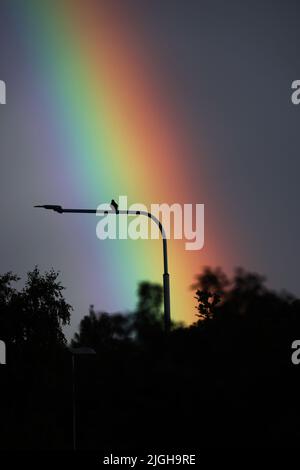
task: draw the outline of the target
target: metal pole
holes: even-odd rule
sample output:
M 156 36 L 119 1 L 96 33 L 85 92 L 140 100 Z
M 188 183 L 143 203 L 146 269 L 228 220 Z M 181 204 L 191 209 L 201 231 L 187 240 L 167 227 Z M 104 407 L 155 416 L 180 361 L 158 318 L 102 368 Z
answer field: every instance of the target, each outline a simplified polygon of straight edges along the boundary
M 168 271 L 168 263 L 167 242 L 167 238 L 166 233 L 159 219 L 157 219 L 154 215 L 149 212 L 141 211 L 118 211 L 118 213 L 126 213 L 130 215 L 142 215 L 146 216 L 156 223 L 161 233 L 163 245 L 163 264 L 164 268 L 163 275 L 163 283 L 164 305 L 164 318 L 165 332 L 168 334 L 171 328 L 171 322 L 170 299 L 170 277 Z
M 73 353 L 72 356 L 72 402 L 73 416 L 73 420 L 72 424 L 73 424 L 72 428 L 73 436 L 73 449 L 75 452 L 76 448 L 76 396 L 75 377 L 75 357 Z
M 164 312 L 165 330 L 167 334 L 170 332 L 171 324 L 170 301 L 170 286 L 168 268 L 167 247 L 167 241 L 164 237 L 163 240 L 163 245 L 164 267 L 163 281 L 164 301 Z

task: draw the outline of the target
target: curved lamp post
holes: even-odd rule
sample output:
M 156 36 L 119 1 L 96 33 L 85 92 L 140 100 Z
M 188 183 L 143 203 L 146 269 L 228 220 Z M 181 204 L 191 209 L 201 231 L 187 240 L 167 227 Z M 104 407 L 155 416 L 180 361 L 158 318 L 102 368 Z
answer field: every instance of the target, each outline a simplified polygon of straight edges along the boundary
M 130 215 L 135 216 L 142 215 L 147 217 L 154 221 L 159 228 L 160 232 L 162 236 L 163 246 L 163 262 L 164 266 L 163 277 L 164 309 L 164 318 L 165 330 L 167 334 L 170 330 L 171 323 L 170 306 L 170 288 L 168 268 L 167 241 L 166 234 L 164 229 L 160 221 L 153 215 L 149 212 L 143 211 L 121 210 L 115 209 L 108 210 L 88 209 L 65 209 L 58 205 L 38 205 L 33 207 L 48 209 L 61 214 L 66 213 L 96 214 L 102 214 L 106 215 L 110 213 L 118 215 Z

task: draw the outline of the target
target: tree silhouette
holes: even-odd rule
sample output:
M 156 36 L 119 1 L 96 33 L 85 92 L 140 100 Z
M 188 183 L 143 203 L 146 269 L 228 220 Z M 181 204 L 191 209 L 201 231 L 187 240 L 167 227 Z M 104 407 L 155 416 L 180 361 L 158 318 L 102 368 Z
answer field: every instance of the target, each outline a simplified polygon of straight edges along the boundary
M 17 293 L 16 289 L 11 285 L 19 280 L 18 276 L 10 272 L 0 276 L 0 337 L 6 341 L 14 341 L 21 335 L 16 331 L 20 329 L 18 325 L 18 318 L 16 318 L 18 314 L 17 312 L 13 313 L 12 310 L 12 306 L 15 300 Z
M 196 315 L 201 319 L 205 319 L 207 320 L 213 317 L 215 307 L 217 306 L 221 299 L 221 295 L 214 293 L 209 292 L 211 291 L 202 291 L 198 289 L 196 292 L 196 296 L 195 297 L 198 303 L 198 312 L 200 312 Z
M 162 311 L 163 293 L 162 286 L 158 284 L 154 284 L 147 282 L 140 282 L 138 289 L 138 300 L 135 314 L 134 327 L 138 338 L 142 343 L 160 337 L 163 330 L 163 315 Z
M 196 281 L 191 287 L 192 290 L 209 291 L 213 293 L 217 293 L 219 295 L 223 296 L 227 289 L 230 284 L 230 280 L 220 267 L 214 269 L 210 267 L 205 266 L 200 274 L 195 275 Z
M 64 299 L 62 293 L 64 289 L 58 280 L 59 273 L 52 270 L 43 274 L 42 275 L 37 267 L 34 270 L 29 272 L 27 278 L 24 288 L 20 291 L 12 287 L 12 283 L 16 282 L 20 279 L 15 275 L 11 273 L 7 273 L 0 277 L 0 333 L 9 343 L 19 345 L 17 346 L 28 345 L 42 350 L 52 345 L 62 345 L 66 344 L 66 340 L 62 328 L 69 323 L 70 317 L 71 307 Z
M 113 346 L 114 343 L 125 340 L 129 337 L 130 331 L 130 323 L 129 318 L 121 314 L 110 314 L 103 312 L 96 313 L 92 304 L 89 311 L 89 315 L 84 316 L 80 323 L 79 329 L 79 333 L 75 333 L 74 337 L 71 343 L 72 347 L 91 347 L 97 350 Z
M 93 304 L 90 308 L 89 315 L 84 316 L 80 323 L 79 332 L 75 334 L 71 344 L 74 347 L 84 346 L 88 347 L 92 347 L 96 350 L 115 347 L 122 342 L 132 339 L 137 339 L 142 343 L 161 334 L 163 329 L 162 305 L 163 295 L 161 285 L 143 282 L 138 285 L 138 298 L 136 310 L 130 314 L 126 315 L 118 314 L 109 314 L 105 312 L 95 312 Z
M 196 322 L 192 325 L 176 326 L 167 337 L 163 334 L 162 287 L 145 281 L 139 285 L 136 310 L 128 314 L 96 312 L 92 305 L 71 342 L 73 347 L 83 346 L 95 348 L 97 354 L 93 356 L 76 356 L 75 376 L 78 435 L 77 442 L 80 449 L 95 450 L 144 448 L 145 441 L 150 448 L 198 448 L 200 434 L 202 447 L 232 447 L 289 446 L 299 442 L 298 422 L 290 418 L 300 413 L 298 395 L 300 380 L 297 368 L 291 364 L 291 343 L 300 336 L 300 300 L 285 292 L 276 292 L 268 288 L 263 277 L 239 268 L 229 277 L 219 268 L 214 269 L 207 267 L 196 278 L 194 286 L 197 302 Z M 1 420 L 0 446 L 4 448 L 71 449 L 72 403 L 70 399 L 73 379 L 70 354 L 63 333 L 63 326 L 68 323 L 71 308 L 63 298 L 63 288 L 58 281 L 58 274 L 53 271 L 41 274 L 37 268 L 29 274 L 24 289 L 16 289 L 18 277 L 10 273 L 0 276 L 0 336 L 12 345 L 14 357 L 9 357 L 8 366 L 0 367 L 0 385 L 4 395 L 0 407 Z

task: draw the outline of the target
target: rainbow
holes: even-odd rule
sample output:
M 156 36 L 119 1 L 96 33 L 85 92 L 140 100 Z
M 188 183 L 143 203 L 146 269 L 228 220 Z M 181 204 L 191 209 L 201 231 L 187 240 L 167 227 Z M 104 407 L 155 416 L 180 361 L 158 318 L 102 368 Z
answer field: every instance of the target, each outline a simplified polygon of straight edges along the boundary
M 165 80 L 154 66 L 147 61 L 147 46 L 135 37 L 135 28 L 126 2 L 84 0 L 70 0 L 48 1 L 30 0 L 23 3 L 15 14 L 25 30 L 25 47 L 30 58 L 30 71 L 44 99 L 44 113 L 38 118 L 43 121 L 48 134 L 37 138 L 46 139 L 61 160 L 61 164 L 67 176 L 65 193 L 76 196 L 74 202 L 84 207 L 92 204 L 96 206 L 120 195 L 127 195 L 129 203 L 139 202 L 148 206 L 152 203 L 207 203 L 205 196 L 205 172 L 200 174 L 201 188 L 194 186 L 200 182 L 187 158 L 191 150 L 188 142 L 189 132 L 181 120 L 181 112 Z M 103 272 L 103 282 L 118 283 L 125 308 L 129 308 L 134 301 L 137 282 L 145 279 L 155 282 L 162 282 L 162 255 L 160 242 L 155 240 L 139 241 L 122 240 L 113 242 L 97 242 L 108 243 L 105 260 L 101 259 L 99 273 Z M 194 276 L 204 264 L 222 264 L 216 226 L 210 225 L 208 212 L 213 209 L 207 204 L 206 208 L 206 247 L 198 253 L 184 250 L 184 241 L 169 241 L 169 269 L 171 277 L 171 305 L 173 318 L 190 323 L 195 317 L 193 296 L 189 288 Z M 113 295 L 114 284 L 105 295 Z M 65 201 L 55 201 L 55 193 L 51 202 L 65 203 Z

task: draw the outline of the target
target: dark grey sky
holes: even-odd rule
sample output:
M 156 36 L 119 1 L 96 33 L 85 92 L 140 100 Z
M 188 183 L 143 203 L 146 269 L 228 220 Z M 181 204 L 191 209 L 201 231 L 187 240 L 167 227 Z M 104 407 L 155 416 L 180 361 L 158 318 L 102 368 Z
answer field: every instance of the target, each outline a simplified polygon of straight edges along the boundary
M 209 198 L 222 208 L 222 219 L 226 218 L 226 235 L 240 254 L 231 262 L 266 275 L 271 286 L 286 289 L 300 296 L 298 273 L 300 260 L 298 244 L 300 229 L 298 204 L 300 197 L 299 177 L 300 107 L 291 103 L 291 82 L 300 78 L 300 4 L 296 1 L 169 1 L 127 1 L 128 5 L 138 34 L 147 43 L 150 51 L 148 62 L 154 64 L 169 85 L 182 113 L 181 117 L 188 127 L 194 152 L 189 157 L 189 164 L 195 167 L 195 185 L 204 170 L 209 183 Z M 98 284 L 92 280 L 88 290 L 80 292 L 81 281 L 92 273 L 92 279 L 99 268 L 91 256 L 88 267 L 78 274 L 78 262 L 68 251 L 71 247 L 61 248 L 61 237 L 67 227 L 64 225 L 58 234 L 52 220 L 41 218 L 39 223 L 43 225 L 43 242 L 31 205 L 35 202 L 53 201 L 54 192 L 59 198 L 59 183 L 51 181 L 51 174 L 39 172 L 38 156 L 31 153 L 29 135 L 33 135 L 38 116 L 26 110 L 26 97 L 22 96 L 25 68 L 31 68 L 30 60 L 26 67 L 18 64 L 18 47 L 24 40 L 17 11 L 19 2 L 2 1 L 0 5 L 0 79 L 6 79 L 8 90 L 8 104 L 0 107 L 0 203 L 1 223 L 0 266 L 1 272 L 12 270 L 22 274 L 38 263 L 43 269 L 52 266 L 62 270 L 64 282 L 68 288 L 68 299 L 77 307 L 73 327 L 92 302 L 99 308 L 113 309 L 120 308 L 115 299 L 103 298 L 103 305 L 98 302 Z M 204 161 L 198 157 L 198 149 L 209 157 Z M 64 199 L 65 203 L 80 203 L 70 195 L 70 201 Z M 74 239 L 71 244 L 74 251 L 80 247 Z M 46 159 L 42 166 L 48 168 Z M 18 128 L 18 140 L 14 134 Z M 10 5 L 14 4 L 13 16 Z
M 298 272 L 300 259 L 298 245 L 300 226 L 298 205 L 300 193 L 299 183 L 300 107 L 292 105 L 290 98 L 292 81 L 300 77 L 300 59 L 298 48 L 300 41 L 300 3 L 295 1 L 209 1 L 148 2 L 144 10 L 142 27 L 150 31 L 149 37 L 160 46 L 155 48 L 166 73 L 175 77 L 173 84 L 184 108 L 189 125 L 195 139 L 205 147 L 210 158 L 205 164 L 211 178 L 211 186 L 217 185 L 216 192 L 223 195 L 234 235 L 245 255 L 244 261 L 247 266 L 265 273 L 275 287 L 286 287 L 299 294 Z M 195 151 L 194 163 L 197 168 L 197 155 Z

